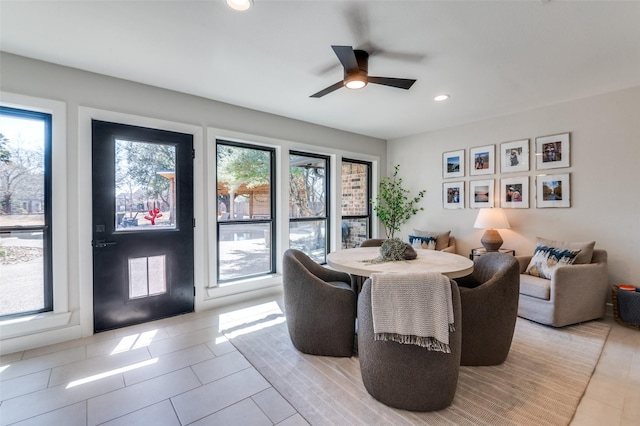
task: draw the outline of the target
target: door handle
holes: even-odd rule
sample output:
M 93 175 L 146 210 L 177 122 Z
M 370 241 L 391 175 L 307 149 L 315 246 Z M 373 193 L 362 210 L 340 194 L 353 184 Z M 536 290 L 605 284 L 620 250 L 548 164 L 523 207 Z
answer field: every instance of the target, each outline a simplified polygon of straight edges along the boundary
M 97 241 L 92 241 L 92 246 L 95 248 L 103 248 L 109 246 L 115 245 L 117 243 L 112 241 L 110 242 L 105 241 L 107 240 L 95 240 Z

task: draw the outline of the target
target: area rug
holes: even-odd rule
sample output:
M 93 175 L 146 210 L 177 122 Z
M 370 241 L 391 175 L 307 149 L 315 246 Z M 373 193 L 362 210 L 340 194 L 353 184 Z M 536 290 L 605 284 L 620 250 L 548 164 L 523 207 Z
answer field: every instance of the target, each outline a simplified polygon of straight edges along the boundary
M 461 367 L 456 395 L 451 406 L 438 412 L 420 413 L 390 408 L 372 398 L 366 391 L 362 382 L 358 358 L 334 358 L 302 354 L 292 346 L 285 322 L 231 338 L 231 342 L 292 406 L 312 425 L 569 425 L 594 370 L 611 326 L 597 321 L 556 329 L 518 318 L 511 350 L 505 364 L 489 367 Z

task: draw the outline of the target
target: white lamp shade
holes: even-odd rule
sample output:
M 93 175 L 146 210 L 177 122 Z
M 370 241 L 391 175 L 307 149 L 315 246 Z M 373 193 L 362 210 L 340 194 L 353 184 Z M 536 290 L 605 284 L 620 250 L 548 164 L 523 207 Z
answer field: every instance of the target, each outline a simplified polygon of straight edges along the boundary
M 489 229 L 506 229 L 510 228 L 510 225 L 505 214 L 503 210 L 499 208 L 483 208 L 479 210 L 476 220 L 474 224 L 474 228 Z

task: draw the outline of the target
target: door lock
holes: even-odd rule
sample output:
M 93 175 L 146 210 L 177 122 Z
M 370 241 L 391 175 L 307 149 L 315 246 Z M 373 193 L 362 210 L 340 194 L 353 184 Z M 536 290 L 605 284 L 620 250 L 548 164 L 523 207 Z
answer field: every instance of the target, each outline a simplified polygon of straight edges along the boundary
M 115 245 L 117 243 L 115 242 L 108 242 L 105 240 L 95 240 L 97 241 L 92 241 L 92 246 L 95 248 L 103 248 L 109 246 Z

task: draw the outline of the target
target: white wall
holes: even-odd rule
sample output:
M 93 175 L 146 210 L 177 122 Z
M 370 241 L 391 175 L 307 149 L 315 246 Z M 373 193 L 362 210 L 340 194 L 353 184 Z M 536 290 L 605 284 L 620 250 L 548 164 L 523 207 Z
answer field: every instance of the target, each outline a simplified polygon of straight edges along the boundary
M 6 353 L 86 335 L 92 333 L 91 233 L 90 118 L 119 120 L 129 124 L 148 125 L 193 133 L 197 154 L 194 177 L 196 218 L 198 226 L 196 234 L 196 309 L 205 309 L 216 305 L 209 296 L 209 243 L 205 237 L 212 234 L 207 228 L 209 214 L 206 194 L 210 193 L 211 168 L 206 151 L 212 140 L 211 135 L 220 135 L 248 141 L 255 141 L 299 149 L 307 148 L 330 155 L 339 162 L 342 156 L 374 160 L 380 164 L 379 173 L 386 174 L 386 141 L 324 127 L 133 82 L 122 80 L 0 52 L 0 91 L 64 102 L 66 106 L 67 162 L 67 180 L 66 184 L 68 236 L 68 305 L 71 317 L 67 325 L 41 333 L 27 332 L 18 337 L 1 339 L 0 353 Z M 335 241 L 340 241 L 340 227 L 334 223 Z M 226 297 L 231 302 L 237 299 Z M 0 334 L 4 326 L 0 323 Z
M 395 164 L 401 164 L 400 173 L 412 193 L 424 188 L 428 191 L 421 205 L 426 208 L 403 227 L 402 237 L 406 237 L 413 228 L 435 230 L 451 230 L 457 241 L 458 254 L 468 255 L 471 248 L 480 246 L 479 241 L 484 231 L 472 228 L 478 211 L 469 207 L 469 181 L 489 178 L 493 176 L 469 176 L 469 148 L 494 144 L 498 148 L 500 143 L 530 138 L 530 172 L 502 174 L 498 165 L 495 176 L 497 191 L 500 178 L 528 175 L 530 182 L 530 209 L 505 209 L 512 229 L 499 232 L 505 241 L 503 247 L 516 249 L 516 254 L 529 254 L 533 252 L 536 236 L 573 241 L 596 240 L 596 248 L 608 250 L 610 283 L 640 283 L 640 202 L 638 186 L 640 179 L 640 86 L 629 89 L 460 126 L 388 141 L 387 170 Z M 465 210 L 444 210 L 442 200 L 442 153 L 465 148 L 467 159 L 465 178 L 448 180 L 465 180 L 466 206 Z M 534 154 L 536 137 L 555 134 L 571 132 L 571 168 L 536 171 Z M 571 208 L 535 208 L 535 176 L 539 174 L 571 173 Z M 455 97 L 443 108 L 455 108 Z

